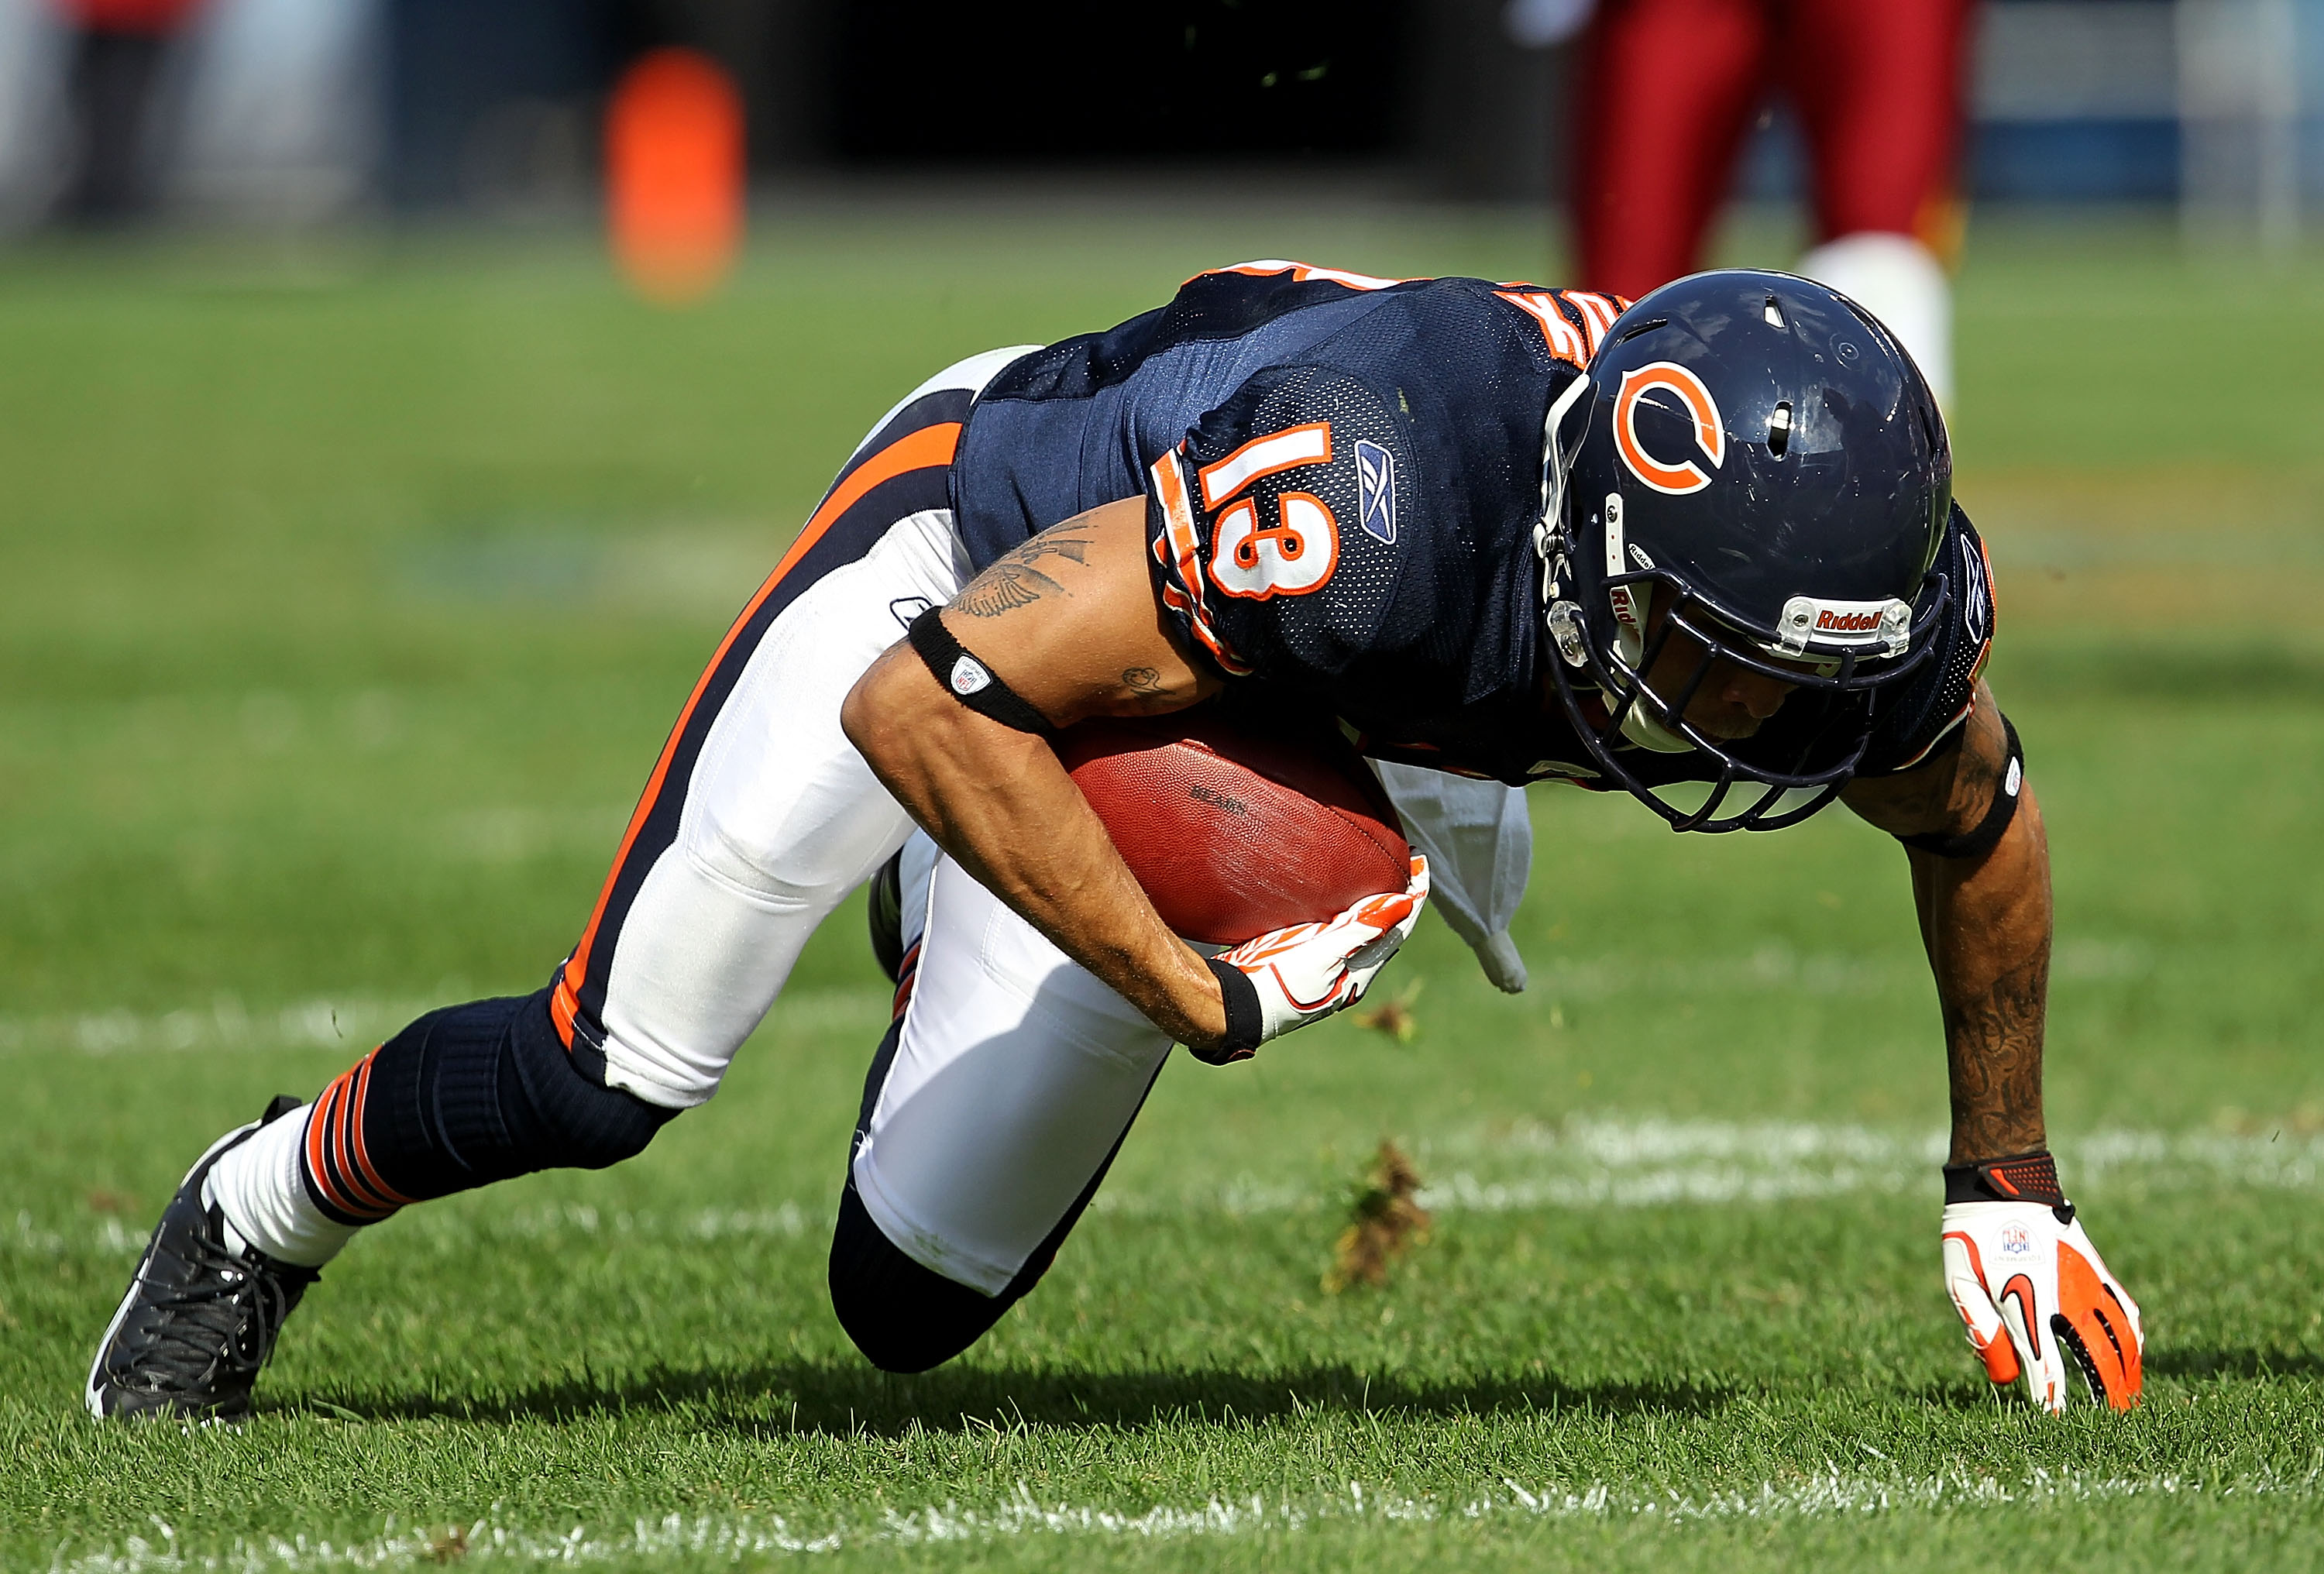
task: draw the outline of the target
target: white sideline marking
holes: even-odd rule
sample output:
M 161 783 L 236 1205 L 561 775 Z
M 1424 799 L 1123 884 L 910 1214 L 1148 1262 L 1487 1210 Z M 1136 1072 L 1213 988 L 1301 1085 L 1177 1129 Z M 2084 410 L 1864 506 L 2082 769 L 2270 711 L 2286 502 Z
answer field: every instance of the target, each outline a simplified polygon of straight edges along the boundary
M 273 1007 L 248 1008 L 233 996 L 163 1013 L 141 1013 L 124 1008 L 32 1016 L 0 1015 L 0 1054 L 60 1047 L 97 1054 L 156 1050 L 182 1051 L 348 1046 L 360 1052 L 421 1014 L 466 996 L 466 986 L 454 982 L 436 999 L 318 998 Z M 1674 998 L 1769 991 L 1857 999 L 1897 991 L 1921 999 L 1929 988 L 1925 963 L 1908 956 L 1802 953 L 1772 943 L 1747 953 L 1664 962 L 1627 954 L 1545 958 L 1535 966 L 1535 992 L 1548 1000 L 1569 1002 L 1629 999 L 1644 989 Z M 882 1030 L 887 1023 L 891 996 L 883 989 L 798 990 L 779 997 L 768 1021 L 773 1031 Z M 2143 942 L 2071 939 L 2060 943 L 2052 958 L 2052 980 L 2101 982 L 2146 976 L 2152 955 Z
M 1542 1209 L 1589 1209 L 1761 1202 L 1864 1193 L 1932 1192 L 1948 1147 L 1942 1132 L 1918 1134 L 1844 1124 L 1576 1118 L 1553 1127 L 1527 1122 L 1413 1142 L 1416 1163 L 1426 1183 L 1416 1201 L 1433 1210 L 1495 1212 Z M 2271 1136 L 2116 1129 L 2060 1137 L 2054 1143 L 2073 1196 L 2094 1196 L 2129 1185 L 2148 1192 L 2232 1186 L 2302 1192 L 2324 1190 L 2324 1135 L 2277 1131 Z M 1330 1201 L 1313 1185 L 1243 1174 L 1217 1185 L 1156 1194 L 1124 1186 L 1100 1192 L 1093 1210 L 1144 1217 L 1214 1211 L 1242 1215 L 1320 1206 Z
M 65 1048 L 93 1055 L 155 1051 L 202 1053 L 243 1050 L 339 1048 L 359 1055 L 418 1017 L 467 996 L 466 985 L 454 985 L 436 999 L 318 998 L 271 1008 L 247 1008 L 235 997 L 223 996 L 208 1006 L 141 1014 L 125 1008 L 27 1017 L 0 1015 L 0 1054 Z M 779 999 L 769 1020 L 776 1029 L 803 1033 L 860 1029 L 875 1037 L 888 1021 L 891 995 L 885 990 L 847 989 L 797 991 Z
M 1439 1214 L 1733 1205 L 1868 1193 L 1935 1196 L 1945 1137 L 1842 1124 L 1575 1118 L 1553 1127 L 1526 1122 L 1416 1140 L 1411 1146 L 1426 1183 L 1416 1201 Z M 2056 1140 L 2072 1196 L 2088 1201 L 2119 1194 L 2231 1189 L 2324 1193 L 2324 1135 L 2279 1131 L 2271 1136 L 2110 1129 Z M 604 1235 L 682 1243 L 820 1235 L 828 1226 L 833 1201 L 818 1196 L 756 1209 L 710 1208 L 666 1213 L 569 1203 L 491 1210 L 410 1209 L 395 1227 L 457 1246 Z M 1339 1180 L 1260 1178 L 1246 1173 L 1210 1185 L 1144 1192 L 1127 1180 L 1099 1192 L 1092 1211 L 1139 1219 L 1314 1211 L 1340 1205 Z M 0 1256 L 128 1256 L 142 1248 L 143 1220 L 43 1220 L 22 1209 L 0 1230 Z
M 0 1054 L 63 1046 L 92 1056 L 139 1051 L 198 1052 L 248 1048 L 342 1048 L 357 1054 L 438 1002 L 383 1000 L 371 998 L 317 999 L 252 1011 L 232 996 L 223 996 L 207 1007 L 180 1008 L 163 1013 L 137 1013 L 125 1008 L 32 1017 L 0 1016 Z
M 1023 1484 L 996 1507 L 963 1508 L 952 1503 L 808 1530 L 779 1514 L 669 1516 L 618 1529 L 579 1525 L 559 1532 L 483 1520 L 464 1528 L 463 1561 L 493 1560 L 521 1564 L 627 1563 L 829 1552 L 850 1547 L 992 1542 L 1039 1535 L 1156 1540 L 1298 1533 L 1324 1523 L 1370 1526 L 1490 1520 L 1633 1520 L 1682 1526 L 1702 1523 L 1858 1517 L 1907 1512 L 2008 1511 L 2142 1498 L 2314 1500 L 2319 1478 L 2248 1476 L 2223 1484 L 2171 1475 L 2103 1477 L 2038 1470 L 2014 1482 L 1955 1471 L 1925 1477 L 1849 1477 L 1828 1466 L 1823 1475 L 1704 1494 L 1641 1494 L 1596 1484 L 1579 1489 L 1502 1479 L 1465 1498 L 1414 1497 L 1349 1482 L 1343 1492 L 1290 1498 L 1212 1499 L 1196 1507 L 1157 1505 L 1139 1514 L 1036 1499 Z M 157 1538 L 132 1537 L 115 1548 L 53 1558 L 50 1574 L 144 1574 L 148 1571 L 403 1568 L 447 1560 L 442 1530 L 398 1530 L 392 1519 L 383 1535 L 345 1544 L 300 1536 L 236 1542 L 225 1552 L 180 1552 L 175 1528 L 155 1517 Z

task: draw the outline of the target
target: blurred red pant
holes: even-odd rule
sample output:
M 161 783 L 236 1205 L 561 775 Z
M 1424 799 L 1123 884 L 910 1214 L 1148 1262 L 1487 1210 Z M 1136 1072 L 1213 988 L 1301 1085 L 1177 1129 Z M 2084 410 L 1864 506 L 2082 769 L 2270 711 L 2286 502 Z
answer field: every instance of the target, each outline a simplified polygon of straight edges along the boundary
M 1729 185 L 1742 138 L 1772 93 L 1782 92 L 1797 110 L 1808 143 L 1818 241 L 1868 231 L 1913 235 L 1941 256 L 1953 251 L 1959 220 L 1954 182 L 1964 120 L 1964 78 L 1974 0 L 1601 0 L 1578 51 L 1573 209 L 1583 283 L 1632 297 L 1698 267 L 1707 231 Z

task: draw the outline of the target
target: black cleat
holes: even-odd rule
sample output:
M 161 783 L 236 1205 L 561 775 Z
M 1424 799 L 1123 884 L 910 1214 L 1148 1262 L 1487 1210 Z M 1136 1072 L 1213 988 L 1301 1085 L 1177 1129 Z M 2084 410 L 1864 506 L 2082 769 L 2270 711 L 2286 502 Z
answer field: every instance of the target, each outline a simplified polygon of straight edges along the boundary
M 187 1174 L 157 1226 L 93 1362 L 84 1398 L 97 1418 L 154 1414 L 201 1421 L 240 1422 L 251 1413 L 251 1390 L 285 1320 L 319 1271 L 276 1261 L 252 1248 L 237 1252 L 228 1246 L 220 1210 L 202 1201 L 203 1184 L 217 1158 L 300 1102 L 283 1095 L 271 1102 L 263 1119 L 235 1129 L 212 1145 Z

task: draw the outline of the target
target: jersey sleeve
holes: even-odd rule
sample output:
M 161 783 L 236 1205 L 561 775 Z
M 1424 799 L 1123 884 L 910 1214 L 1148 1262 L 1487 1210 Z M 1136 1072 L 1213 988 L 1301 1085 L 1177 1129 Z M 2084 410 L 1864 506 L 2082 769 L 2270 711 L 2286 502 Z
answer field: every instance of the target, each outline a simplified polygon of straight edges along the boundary
M 1960 727 L 1971 712 L 1976 685 L 1989 654 L 1995 630 L 1995 604 L 1988 554 L 1966 513 L 1954 503 L 1936 566 L 1947 579 L 1951 599 L 1944 617 L 1931 635 L 1936 649 L 1922 670 L 1912 678 L 1877 721 L 1858 776 L 1881 776 L 1912 769 L 1958 739 Z
M 1326 682 L 1359 656 L 1396 640 L 1397 625 L 1413 616 L 1398 601 L 1414 541 L 1415 463 L 1406 427 L 1378 391 L 1344 371 L 1305 365 L 1267 368 L 1252 377 L 1147 468 L 1151 566 L 1162 610 L 1185 641 L 1231 677 L 1259 676 L 1297 682 Z

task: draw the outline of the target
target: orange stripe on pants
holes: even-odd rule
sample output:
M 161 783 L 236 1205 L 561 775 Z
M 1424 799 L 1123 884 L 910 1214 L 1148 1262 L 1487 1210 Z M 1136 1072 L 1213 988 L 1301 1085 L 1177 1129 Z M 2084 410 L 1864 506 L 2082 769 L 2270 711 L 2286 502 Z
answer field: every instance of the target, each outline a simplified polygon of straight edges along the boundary
M 551 1014 L 561 1040 L 571 1049 L 575 1021 L 593 947 L 614 888 L 639 834 L 660 796 L 672 761 L 705 691 L 762 605 L 844 513 L 876 487 L 909 471 L 950 465 L 963 428 L 957 421 L 932 425 L 908 433 L 857 465 L 831 491 L 728 631 L 695 686 L 672 729 L 627 828 L 585 932 L 561 971 L 551 1001 Z

